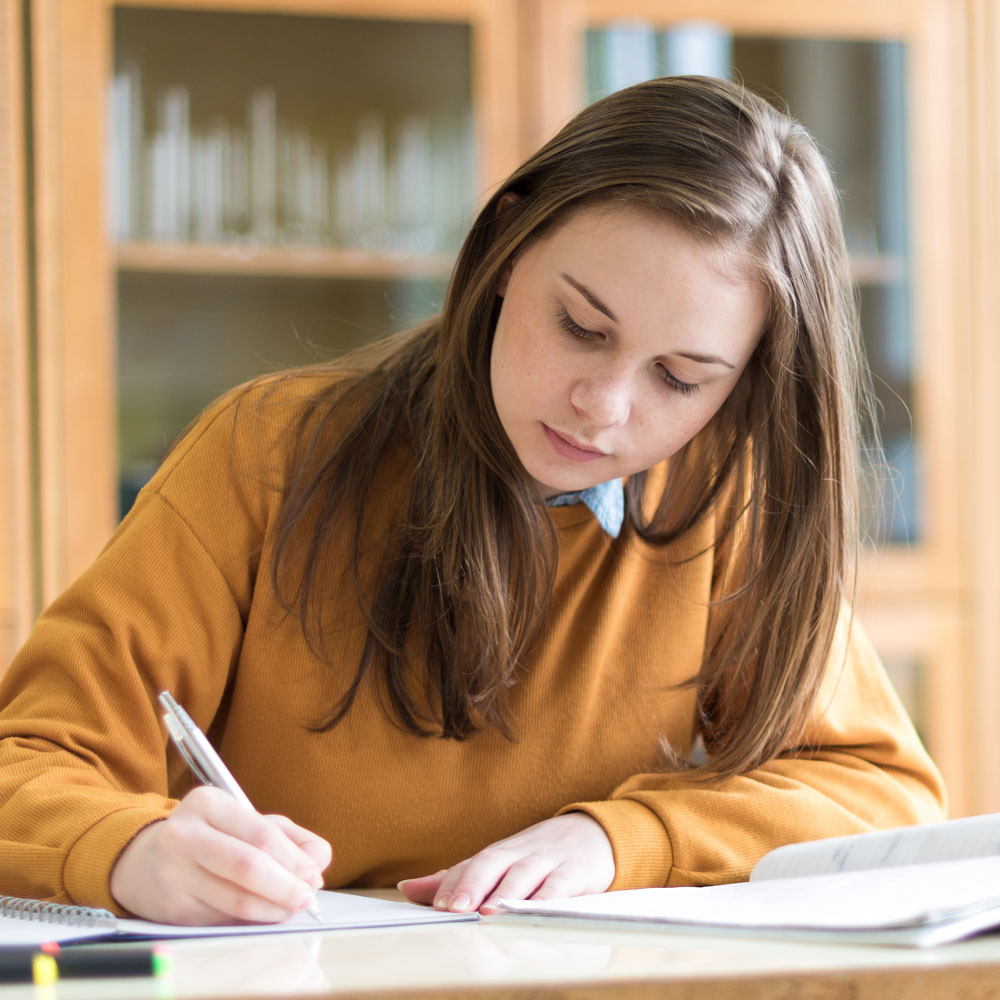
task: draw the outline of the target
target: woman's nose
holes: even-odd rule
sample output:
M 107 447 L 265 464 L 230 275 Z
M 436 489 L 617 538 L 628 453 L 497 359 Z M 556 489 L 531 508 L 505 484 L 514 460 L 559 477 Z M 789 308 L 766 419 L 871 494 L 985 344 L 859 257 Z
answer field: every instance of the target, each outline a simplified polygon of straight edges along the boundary
M 589 422 L 601 427 L 621 425 L 628 421 L 632 405 L 630 381 L 626 376 L 606 373 L 597 376 L 579 379 L 571 389 L 570 400 L 575 409 Z

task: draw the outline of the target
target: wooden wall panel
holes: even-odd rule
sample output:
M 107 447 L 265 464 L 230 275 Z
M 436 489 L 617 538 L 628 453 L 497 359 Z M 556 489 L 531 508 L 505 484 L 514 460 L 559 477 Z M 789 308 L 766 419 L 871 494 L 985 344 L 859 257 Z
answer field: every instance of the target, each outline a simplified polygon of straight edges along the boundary
M 112 275 L 106 229 L 104 178 L 106 84 L 110 68 L 110 6 L 102 0 L 32 0 L 32 15 L 36 207 L 38 390 L 42 597 L 47 603 L 89 564 L 112 531 L 118 517 L 115 478 L 115 368 Z
M 26 203 L 24 148 L 24 105 L 21 0 L 0 0 L 0 672 L 4 669 L 15 648 L 27 634 L 34 611 L 31 560 L 33 530 L 30 509 L 30 494 L 28 358 L 29 346 L 27 294 Z
M 970 731 L 976 734 L 970 773 L 970 793 L 979 811 L 1000 811 L 1000 648 L 1000 359 L 1000 2 L 996 0 L 966 0 L 964 30 L 959 36 L 963 46 L 965 113 L 969 183 L 959 187 L 967 191 L 968 247 L 963 276 L 968 297 L 968 324 L 962 325 L 963 314 L 956 317 L 955 333 L 961 337 L 965 364 L 962 381 L 970 388 L 965 412 L 964 461 L 968 486 L 964 515 L 972 619 L 968 700 Z

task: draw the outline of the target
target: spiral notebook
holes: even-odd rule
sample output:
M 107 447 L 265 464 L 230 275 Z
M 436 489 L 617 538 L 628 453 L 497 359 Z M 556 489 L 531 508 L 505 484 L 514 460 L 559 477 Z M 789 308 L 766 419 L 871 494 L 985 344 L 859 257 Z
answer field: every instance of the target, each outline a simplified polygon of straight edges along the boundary
M 303 913 L 277 924 L 206 926 L 183 926 L 155 923 L 138 919 L 119 918 L 107 910 L 0 896 L 0 946 L 37 944 L 51 941 L 66 943 L 90 940 L 179 938 L 242 935 L 380 927 L 475 919 L 477 914 L 458 914 L 439 911 L 400 900 L 377 898 L 345 892 L 321 891 L 316 894 L 322 921 Z

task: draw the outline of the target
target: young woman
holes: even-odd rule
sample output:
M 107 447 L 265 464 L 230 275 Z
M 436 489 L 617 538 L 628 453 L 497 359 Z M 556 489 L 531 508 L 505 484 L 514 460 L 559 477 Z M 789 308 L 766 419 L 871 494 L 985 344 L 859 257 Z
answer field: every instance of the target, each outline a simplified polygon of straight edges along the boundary
M 823 161 L 803 129 L 751 94 L 719 80 L 673 77 L 638 85 L 588 107 L 502 185 L 482 211 L 462 249 L 440 318 L 346 361 L 261 379 L 213 404 L 178 443 L 93 566 L 45 612 L 0 687 L 0 892 L 97 905 L 168 921 L 278 920 L 308 904 L 313 887 L 401 884 L 409 898 L 454 910 L 491 909 L 496 898 L 550 897 L 637 886 L 713 883 L 744 878 L 760 855 L 782 843 L 941 817 L 942 784 L 850 611 L 856 537 L 859 349 L 836 196 Z M 155 699 L 168 688 L 203 727 L 261 814 L 193 781 L 167 741 Z

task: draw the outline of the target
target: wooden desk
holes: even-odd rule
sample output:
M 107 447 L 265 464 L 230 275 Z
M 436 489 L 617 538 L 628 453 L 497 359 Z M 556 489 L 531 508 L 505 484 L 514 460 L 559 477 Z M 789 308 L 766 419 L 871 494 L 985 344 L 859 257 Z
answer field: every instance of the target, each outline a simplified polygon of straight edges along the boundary
M 392 929 L 327 932 L 173 942 L 175 972 L 170 983 L 141 980 L 65 981 L 50 991 L 26 986 L 0 987 L 0 1000 L 167 1000 L 314 997 L 396 1000 L 403 997 L 452 1000 L 604 1000 L 882 1000 L 1000 1000 L 1000 935 L 983 937 L 951 946 L 924 951 L 878 947 L 806 944 L 586 926 L 534 926 L 509 919 Z

